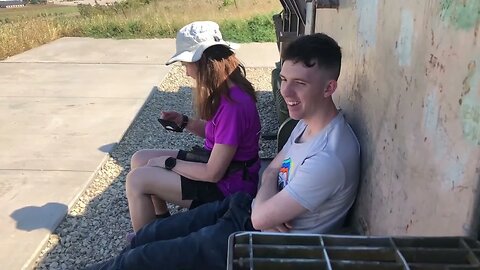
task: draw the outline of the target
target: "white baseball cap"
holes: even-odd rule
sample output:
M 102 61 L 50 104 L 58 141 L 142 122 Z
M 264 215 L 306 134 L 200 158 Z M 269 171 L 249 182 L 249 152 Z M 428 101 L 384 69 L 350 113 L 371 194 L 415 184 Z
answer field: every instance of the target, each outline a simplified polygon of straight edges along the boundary
M 187 62 L 195 62 L 199 60 L 206 49 L 215 45 L 222 45 L 227 47 L 233 51 L 239 48 L 238 44 L 227 42 L 222 39 L 222 35 L 219 29 L 219 25 L 217 23 L 210 21 L 196 21 L 198 22 L 193 22 L 181 28 L 177 34 L 176 39 L 176 53 L 165 63 L 168 65 L 178 61 Z

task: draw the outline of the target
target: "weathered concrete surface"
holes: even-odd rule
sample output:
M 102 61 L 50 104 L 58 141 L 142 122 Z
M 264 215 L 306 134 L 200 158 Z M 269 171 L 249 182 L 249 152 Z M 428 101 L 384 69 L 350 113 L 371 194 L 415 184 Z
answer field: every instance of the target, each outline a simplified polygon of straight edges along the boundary
M 80 38 L 64 38 L 0 62 L 0 121 L 1 125 L 0 144 L 2 151 L 0 158 L 0 208 L 0 258 L 1 269 L 27 269 L 50 234 L 62 220 L 67 210 L 88 184 L 90 178 L 105 157 L 105 153 L 121 138 L 154 86 L 159 84 L 170 68 L 163 65 L 175 50 L 174 40 L 119 40 Z M 244 44 L 238 52 L 239 58 L 249 67 L 273 66 L 278 57 L 276 44 Z M 258 53 L 258 57 L 250 57 Z
M 469 235 L 474 236 L 477 232 L 480 166 L 480 48 L 478 35 L 480 2 L 476 0 L 458 1 L 415 1 L 343 0 L 338 10 L 317 9 L 316 32 L 325 32 L 337 39 L 344 52 L 343 70 L 335 99 L 344 110 L 360 139 L 362 147 L 363 172 L 360 194 L 356 206 L 355 221 L 367 234 L 414 235 Z
M 279 62 L 280 58 L 276 44 L 272 43 L 248 43 L 246 44 L 242 44 L 236 53 L 237 56 L 246 67 L 275 67 L 275 62 Z
M 31 258 L 41 250 L 42 243 L 50 233 L 61 221 L 67 210 L 68 205 L 76 195 L 82 192 L 93 171 L 65 171 L 57 170 L 49 171 L 20 169 L 22 170 L 0 170 L 0 203 L 2 207 L 0 211 L 0 230 L 3 236 L 0 242 L 0 257 L 2 261 L 2 269 L 25 269 L 28 265 Z
M 126 63 L 133 64 L 163 64 L 172 56 L 175 51 L 175 39 L 126 40 L 77 38 L 71 38 L 63 38 L 53 42 L 46 46 L 41 46 L 19 55 L 9 58 L 4 62 L 59 62 L 66 63 L 73 62 L 78 63 L 103 64 L 122 64 Z M 279 60 L 279 56 L 277 47 L 275 43 L 242 43 L 237 51 L 237 56 L 246 67 L 275 67 L 275 62 Z
M 118 63 L 141 64 L 145 65 L 152 64 L 158 64 L 163 65 L 175 51 L 175 41 L 172 39 L 156 39 L 142 40 L 138 39 L 128 40 L 81 38 L 69 37 L 71 38 L 63 38 L 52 42 L 45 46 L 38 47 L 18 55 L 9 58 L 3 62 L 55 62 L 68 63 L 113 64 Z
M 70 39 L 59 40 L 11 58 L 0 63 L 0 122 L 2 126 L 0 137 L 1 151 L 0 159 L 0 234 L 4 236 L 0 242 L 0 258 L 2 269 L 21 269 L 29 265 L 29 261 L 36 253 L 48 236 L 62 220 L 68 208 L 83 190 L 91 176 L 100 164 L 109 148 L 121 138 L 154 86 L 158 84 L 170 69 L 162 65 L 173 49 L 160 41 L 152 42 Z
M 153 87 L 168 69 L 164 67 L 149 65 L 89 65 L 67 64 L 13 64 L 1 63 L 0 73 L 8 74 L 8 78 L 0 75 L 0 80 L 4 89 L 0 98 L 0 107 L 8 111 L 0 114 L 0 120 L 4 131 L 0 136 L 3 152 L 0 158 L 0 169 L 8 169 L 94 171 L 105 154 L 98 148 L 117 141 L 131 121 Z

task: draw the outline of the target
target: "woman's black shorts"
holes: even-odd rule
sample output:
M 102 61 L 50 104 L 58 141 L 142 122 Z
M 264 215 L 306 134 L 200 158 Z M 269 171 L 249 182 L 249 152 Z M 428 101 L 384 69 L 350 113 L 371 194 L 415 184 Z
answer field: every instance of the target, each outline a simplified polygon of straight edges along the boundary
M 223 194 L 218 187 L 216 183 L 192 180 L 186 177 L 181 176 L 181 182 L 182 200 L 192 200 L 192 205 L 191 203 L 190 210 L 202 204 L 210 202 L 225 199 Z M 187 152 L 183 150 L 180 150 L 176 158 L 182 160 L 191 161 L 186 159 L 186 154 Z

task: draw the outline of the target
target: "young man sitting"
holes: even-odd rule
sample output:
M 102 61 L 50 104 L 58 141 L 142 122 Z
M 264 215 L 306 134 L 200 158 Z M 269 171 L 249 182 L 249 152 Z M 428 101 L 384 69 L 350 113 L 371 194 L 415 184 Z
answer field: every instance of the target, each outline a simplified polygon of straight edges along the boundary
M 290 44 L 282 56 L 284 61 L 281 73 L 281 93 L 287 104 L 290 117 L 299 120 L 288 141 L 263 173 L 260 189 L 254 201 L 248 194 L 238 193 L 220 202 L 209 203 L 190 211 L 154 221 L 141 229 L 132 240 L 130 246 L 114 259 L 94 266 L 88 269 L 226 269 L 228 236 L 233 232 L 254 230 L 303 233 L 326 233 L 334 231 L 342 226 L 346 215 L 355 199 L 359 176 L 360 147 L 354 133 L 334 104 L 332 96 L 336 89 L 341 65 L 341 51 L 336 41 L 323 33 L 300 37 Z

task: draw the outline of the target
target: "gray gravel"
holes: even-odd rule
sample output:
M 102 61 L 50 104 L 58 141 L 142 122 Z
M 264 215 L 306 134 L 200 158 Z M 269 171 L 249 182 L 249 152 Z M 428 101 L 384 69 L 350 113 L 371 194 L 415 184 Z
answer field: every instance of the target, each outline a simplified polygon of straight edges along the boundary
M 185 71 L 179 66 L 174 66 L 160 86 L 160 90 L 155 90 L 125 134 L 101 168 L 95 174 L 89 186 L 70 210 L 67 216 L 57 229 L 50 237 L 48 243 L 37 259 L 35 269 L 79 269 L 91 264 L 108 259 L 119 253 L 126 245 L 125 234 L 132 230 L 130 223 L 124 185 L 125 177 L 129 170 L 129 160 L 132 154 L 139 149 L 154 148 L 187 149 L 192 146 L 201 144 L 202 140 L 187 132 L 179 134 L 165 131 L 159 124 L 156 119 L 161 110 L 175 110 L 192 116 L 191 103 L 191 91 L 192 81 L 184 75 Z M 270 68 L 248 68 L 247 76 L 257 89 L 258 107 L 262 122 L 262 133 L 267 134 L 275 132 L 278 126 L 270 83 Z M 265 158 L 274 157 L 276 141 L 261 141 L 261 148 L 260 157 Z M 171 212 L 182 211 L 178 206 L 169 205 Z

